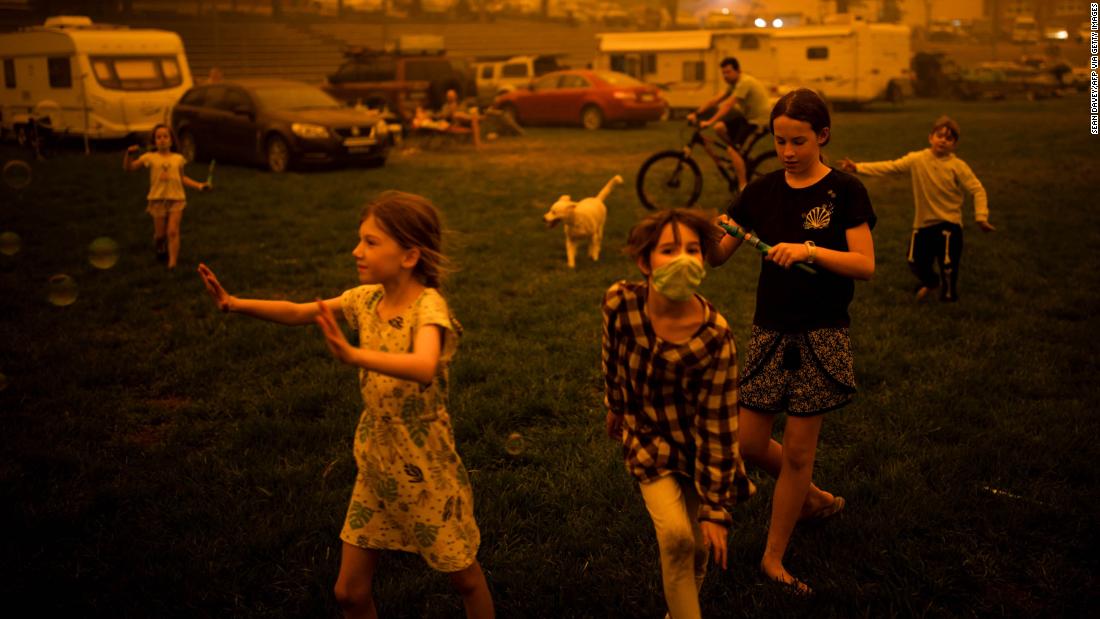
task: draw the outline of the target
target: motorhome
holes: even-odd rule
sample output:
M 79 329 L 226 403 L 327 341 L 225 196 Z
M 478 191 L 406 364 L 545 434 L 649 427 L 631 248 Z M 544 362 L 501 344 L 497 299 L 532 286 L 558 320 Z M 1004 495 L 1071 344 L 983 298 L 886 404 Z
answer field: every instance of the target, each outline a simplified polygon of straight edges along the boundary
M 192 86 L 192 78 L 180 36 L 173 32 L 98 24 L 83 16 L 60 16 L 47 18 L 44 25 L 24 28 L 16 32 L 0 34 L 0 60 L 4 81 L 0 89 L 0 128 L 6 134 L 22 135 L 32 121 L 46 125 L 56 134 L 83 136 L 95 139 L 117 138 L 150 132 L 156 123 L 167 122 L 172 107 L 183 93 Z
M 724 57 L 738 58 L 743 71 L 763 81 L 776 96 L 798 87 L 813 88 L 834 103 L 861 104 L 880 99 L 898 100 L 909 89 L 910 33 L 908 26 L 853 21 L 849 23 L 775 28 L 738 28 L 732 29 L 598 34 L 598 53 L 594 63 L 595 68 L 625 72 L 643 81 L 661 86 L 672 111 L 691 111 L 725 89 L 719 64 Z

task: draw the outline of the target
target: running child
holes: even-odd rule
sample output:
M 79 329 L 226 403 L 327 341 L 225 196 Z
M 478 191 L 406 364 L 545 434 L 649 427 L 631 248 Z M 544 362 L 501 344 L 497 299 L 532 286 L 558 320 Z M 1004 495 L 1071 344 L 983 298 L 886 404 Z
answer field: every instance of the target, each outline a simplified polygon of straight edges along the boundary
M 198 267 L 208 292 L 222 312 L 234 312 L 286 325 L 318 324 L 334 357 L 359 369 L 359 384 L 364 403 L 353 444 L 358 474 L 341 534 L 342 558 L 334 593 L 346 617 L 376 617 L 372 583 L 382 549 L 418 553 L 432 569 L 446 574 L 462 597 L 467 617 L 493 618 L 493 601 L 476 556 L 480 541 L 468 474 L 456 451 L 451 423 L 446 408 L 449 365 L 457 348 L 461 328 L 438 289 L 448 261 L 441 251 L 441 225 L 434 206 L 424 197 L 389 190 L 364 207 L 358 229 L 359 241 L 353 252 L 361 285 L 327 300 L 310 303 L 242 299 L 229 295 L 206 264 Z M 359 347 L 349 345 L 336 321 L 342 316 L 359 335 Z
M 204 192 L 213 188 L 206 183 L 199 183 L 187 177 L 182 171 L 186 162 L 183 156 L 175 152 L 175 144 L 171 130 L 165 124 L 158 124 L 153 128 L 154 151 L 147 152 L 132 161 L 130 157 L 141 149 L 136 145 L 130 146 L 124 154 L 123 167 L 125 171 L 134 171 L 144 167 L 150 169 L 150 189 L 147 195 L 147 212 L 153 217 L 155 250 L 158 260 L 166 262 L 169 269 L 174 269 L 177 263 L 180 244 L 180 225 L 186 204 L 184 186 Z
M 632 228 L 626 249 L 644 277 L 644 281 L 614 283 L 607 292 L 603 304 L 603 369 L 606 383 L 607 429 L 610 437 L 622 444 L 627 469 L 637 481 L 655 528 L 659 547 L 664 595 L 671 619 L 697 619 L 700 615 L 699 589 L 704 579 L 709 551 L 724 570 L 727 566 L 727 539 L 732 520 L 729 509 L 753 492 L 738 451 L 737 368 L 733 336 L 725 319 L 696 290 L 705 273 L 706 239 L 715 230 L 708 220 L 692 210 L 674 209 L 653 214 Z
M 830 140 L 831 122 L 825 102 L 812 90 L 798 89 L 782 97 L 772 109 L 770 121 L 777 154 L 784 167 L 749 184 L 721 221 L 748 231 L 774 247 L 762 258 L 750 344 L 740 385 L 740 438 L 743 457 L 776 477 L 768 536 L 760 567 L 768 578 L 790 586 L 801 595 L 812 590 L 789 573 L 782 562 L 796 522 L 828 518 L 844 508 L 844 499 L 819 489 L 811 483 L 818 439 L 825 413 L 848 405 L 856 389 L 850 348 L 848 307 L 854 295 L 854 281 L 871 279 L 875 265 L 871 229 L 877 221 L 866 192 L 857 178 L 824 165 L 821 150 Z M 724 236 L 708 257 L 713 266 L 722 265 L 743 242 L 736 237 Z M 771 439 L 776 416 L 787 412 L 783 444 Z M 790 268 L 797 262 L 813 263 L 816 275 Z
M 909 267 L 919 280 L 916 290 L 916 299 L 923 299 L 932 289 L 939 287 L 941 301 L 958 301 L 957 283 L 963 244 L 963 203 L 967 193 L 973 198 L 976 223 L 983 232 L 995 231 L 994 225 L 990 224 L 986 191 L 969 166 L 955 154 L 960 134 L 959 124 L 947 116 L 941 116 L 934 123 L 928 138 L 930 148 L 912 152 L 897 160 L 857 163 L 845 158 L 838 163 L 845 171 L 873 176 L 910 172 L 915 206 L 914 223 L 907 256 Z M 934 263 L 938 264 L 939 276 L 934 269 Z

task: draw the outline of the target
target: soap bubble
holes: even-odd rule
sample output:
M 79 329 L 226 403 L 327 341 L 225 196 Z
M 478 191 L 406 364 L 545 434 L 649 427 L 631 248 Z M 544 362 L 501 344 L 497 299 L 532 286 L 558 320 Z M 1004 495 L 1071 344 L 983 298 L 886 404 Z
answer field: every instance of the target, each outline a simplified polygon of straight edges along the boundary
M 71 277 L 64 274 L 57 274 L 50 278 L 48 284 L 48 301 L 52 304 L 59 307 L 64 307 L 72 304 L 76 301 L 78 294 L 76 281 Z
M 117 242 L 110 238 L 106 237 L 98 237 L 91 242 L 88 249 L 89 253 L 89 262 L 96 268 L 105 270 L 109 269 L 115 265 L 119 258 L 119 246 Z
M 20 160 L 11 160 L 6 163 L 0 172 L 3 182 L 11 188 L 18 190 L 27 187 L 30 183 L 33 177 L 32 168 L 27 162 Z
M 0 233 L 0 254 L 8 256 L 13 256 L 19 252 L 21 248 L 21 238 L 17 233 L 9 231 Z
M 516 432 L 509 435 L 505 442 L 505 449 L 507 453 L 513 456 L 517 456 L 522 453 L 525 447 L 525 440 L 521 433 Z

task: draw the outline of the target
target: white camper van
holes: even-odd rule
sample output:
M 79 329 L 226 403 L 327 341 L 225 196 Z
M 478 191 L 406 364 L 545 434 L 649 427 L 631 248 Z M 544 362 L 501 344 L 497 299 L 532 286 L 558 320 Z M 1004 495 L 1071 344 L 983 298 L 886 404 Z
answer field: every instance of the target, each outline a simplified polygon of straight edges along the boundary
M 719 62 L 726 56 L 737 57 L 743 71 L 761 80 L 778 95 L 799 87 L 813 88 L 834 102 L 860 104 L 879 99 L 897 100 L 909 88 L 910 32 L 907 26 L 854 21 L 846 24 L 790 27 L 598 34 L 599 46 L 594 68 L 623 71 L 645 82 L 662 86 L 672 111 L 691 111 L 727 87 L 721 77 Z
M 31 119 L 46 124 L 54 133 L 100 138 L 119 138 L 135 133 L 149 132 L 155 124 L 167 121 L 171 108 L 183 93 L 193 85 L 181 38 L 174 32 L 93 24 L 89 18 L 81 16 L 49 17 L 43 26 L 24 28 L 17 32 L 0 34 L 0 62 L 4 81 L 0 87 L 0 129 L 6 134 L 22 135 Z

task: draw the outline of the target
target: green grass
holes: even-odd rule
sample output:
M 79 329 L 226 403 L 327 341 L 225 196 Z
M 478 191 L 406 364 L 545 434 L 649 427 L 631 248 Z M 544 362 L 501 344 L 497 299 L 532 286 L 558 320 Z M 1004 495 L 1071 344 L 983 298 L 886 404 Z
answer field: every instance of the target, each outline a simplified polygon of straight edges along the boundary
M 214 194 L 192 194 L 184 220 L 181 268 L 171 274 L 153 260 L 149 218 L 142 212 L 147 176 L 121 172 L 120 153 L 64 154 L 34 166 L 34 182 L 20 193 L 1 185 L 0 229 L 20 234 L 22 250 L 0 259 L 0 370 L 8 381 L 0 396 L 0 554 L 0 590 L 11 607 L 36 608 L 40 614 L 123 617 L 317 617 L 337 614 L 330 590 L 338 568 L 339 532 L 355 470 L 349 443 L 360 408 L 353 370 L 332 361 L 316 328 L 290 329 L 215 312 L 192 269 L 204 260 L 234 294 L 303 300 L 335 295 L 356 284 L 351 255 L 360 203 L 377 191 L 392 188 L 423 193 L 444 211 L 451 254 L 460 267 L 443 291 L 466 330 L 453 371 L 452 409 L 459 451 L 471 471 L 483 540 L 480 553 L 501 617 L 659 617 L 664 614 L 654 534 L 616 447 L 603 437 L 599 300 L 610 282 L 638 275 L 619 249 L 630 226 L 643 214 L 633 193 L 634 173 L 649 153 L 677 145 L 679 124 L 634 131 L 531 130 L 527 137 L 488 143 L 484 150 L 397 154 L 380 170 L 344 169 L 277 175 L 221 164 Z M 826 418 L 814 479 L 849 500 L 848 510 L 827 525 L 796 530 L 787 565 L 820 592 L 813 601 L 796 600 L 763 581 L 758 571 L 773 484 L 759 475 L 761 494 L 736 510 L 729 572 L 711 571 L 702 593 L 706 616 L 980 616 L 1083 615 L 1097 606 L 1097 515 L 1095 346 L 1100 229 L 1095 205 L 1100 144 L 1087 130 L 1087 100 L 1079 96 L 1058 101 L 981 104 L 923 101 L 836 115 L 829 156 L 867 160 L 896 157 L 923 146 L 933 117 L 951 112 L 964 128 L 960 153 L 987 187 L 996 234 L 983 235 L 968 223 L 958 305 L 914 304 L 905 257 L 913 206 L 908 178 L 865 179 L 878 215 L 876 279 L 857 285 L 852 332 L 861 392 L 855 404 Z M 453 617 L 461 614 L 460 598 L 417 557 L 387 553 L 375 584 L 379 609 L 386 617 Z M 579 256 L 576 272 L 566 269 L 560 230 L 546 230 L 539 217 L 558 195 L 593 196 L 614 173 L 627 181 L 611 195 L 604 256 L 598 264 Z M 731 321 L 739 342 L 748 341 L 758 260 L 744 251 L 705 280 L 703 291 Z M 101 272 L 88 265 L 85 248 L 97 236 L 111 236 L 122 248 L 117 266 Z M 79 283 L 79 300 L 65 308 L 46 303 L 46 281 L 61 272 Z M 704 207 L 724 206 L 721 184 L 710 171 Z M 507 454 L 504 441 L 518 431 L 526 447 L 517 457 Z M 0 160 L 23 156 L 5 145 Z

